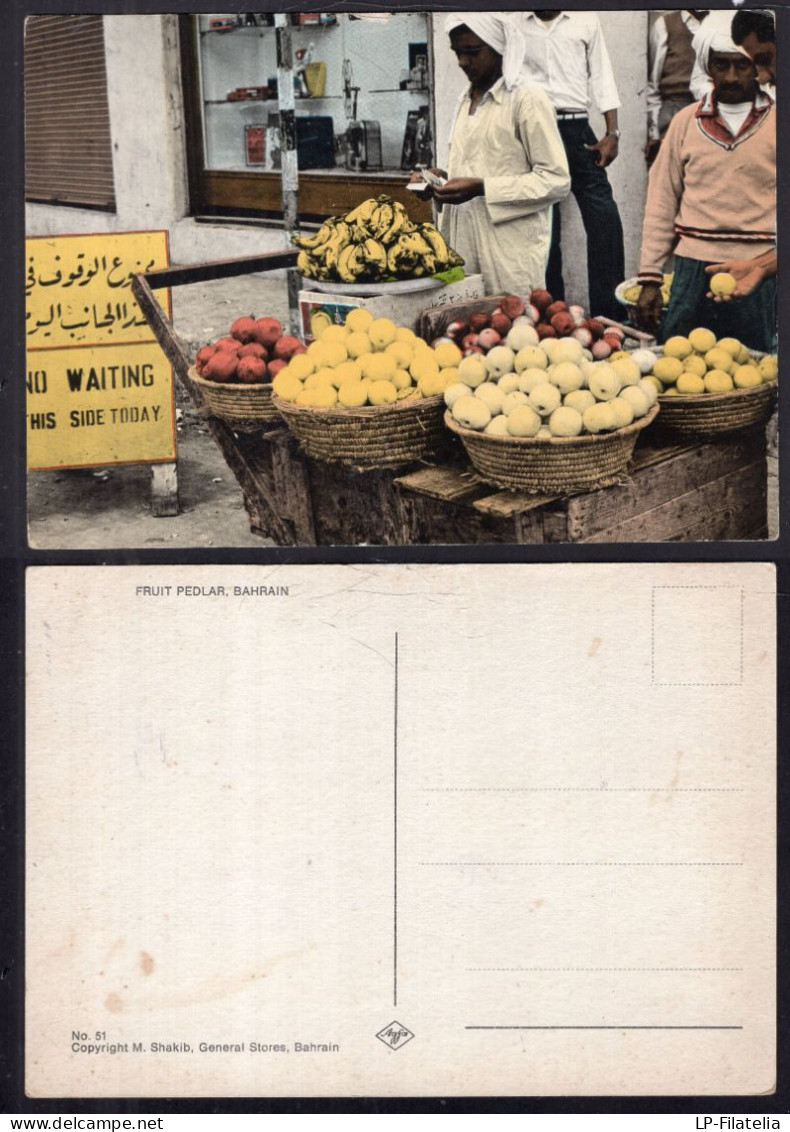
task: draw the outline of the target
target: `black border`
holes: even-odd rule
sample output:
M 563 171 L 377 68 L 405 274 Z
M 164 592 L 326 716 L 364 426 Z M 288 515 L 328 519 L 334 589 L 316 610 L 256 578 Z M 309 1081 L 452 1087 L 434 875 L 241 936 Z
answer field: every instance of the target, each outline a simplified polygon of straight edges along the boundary
M 786 496 L 790 463 L 790 443 L 779 446 L 780 524 L 778 540 L 761 542 L 674 543 L 580 546 L 470 546 L 183 549 L 176 553 L 150 549 L 91 551 L 33 550 L 27 546 L 24 414 L 24 293 L 20 284 L 24 269 L 24 212 L 22 71 L 23 21 L 27 14 L 143 14 L 211 12 L 217 5 L 208 0 L 5 0 L 0 39 L 0 214 L 4 239 L 0 270 L 0 343 L 0 490 L 0 690 L 6 710 L 0 710 L 0 851 L 6 888 L 0 906 L 0 1018 L 10 1020 L 0 1028 L 0 1111 L 7 1113 L 139 1114 L 148 1113 L 428 1113 L 720 1113 L 768 1116 L 790 1112 L 788 1069 L 790 986 L 788 979 L 788 853 L 790 833 L 785 815 L 790 794 L 790 769 L 779 759 L 779 919 L 778 1075 L 776 1092 L 769 1096 L 413 1098 L 259 1098 L 185 1099 L 174 1098 L 26 1099 L 23 1081 L 24 799 L 24 570 L 31 565 L 145 565 L 433 562 L 776 562 L 778 588 L 778 749 L 781 756 L 790 741 L 790 698 L 780 693 L 790 686 L 790 510 Z M 513 0 L 434 0 L 424 3 L 389 1 L 386 9 L 447 11 L 524 8 Z M 787 140 L 778 157 L 779 253 L 790 252 L 790 164 Z M 240 11 L 315 10 L 315 0 L 292 0 L 283 4 L 244 1 Z M 790 337 L 790 290 L 783 274 L 778 281 L 780 338 Z M 790 43 L 790 0 L 775 1 L 780 44 Z M 780 139 L 790 139 L 790 98 L 780 96 L 777 105 Z M 655 3 L 623 3 L 601 0 L 595 11 L 672 7 Z M 328 10 L 380 11 L 381 3 L 325 3 Z M 790 420 L 790 380 L 780 384 L 780 421 Z M 567 10 L 588 10 L 591 4 L 570 0 Z M 735 9 L 719 0 L 712 8 Z

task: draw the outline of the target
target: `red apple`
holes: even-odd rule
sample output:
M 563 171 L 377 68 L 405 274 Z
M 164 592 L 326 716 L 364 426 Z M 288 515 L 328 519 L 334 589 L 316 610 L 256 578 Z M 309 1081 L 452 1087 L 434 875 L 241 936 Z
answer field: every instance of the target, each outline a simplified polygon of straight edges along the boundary
M 501 310 L 497 310 L 492 314 L 490 322 L 491 328 L 494 330 L 503 338 L 507 335 L 511 328 L 512 324 L 511 318 Z
M 259 358 L 252 356 L 248 356 L 240 359 L 237 371 L 237 380 L 246 384 L 260 383 L 265 382 L 267 375 L 267 369 L 265 361 Z
M 465 357 L 475 354 L 479 355 L 483 355 L 485 352 L 481 346 L 477 345 L 473 345 L 464 349 L 463 352 Z
M 500 305 L 502 311 L 511 321 L 523 314 L 525 310 L 525 306 L 524 299 L 516 295 L 508 294 L 502 300 Z
M 576 327 L 581 327 L 585 321 L 585 315 L 584 308 L 576 303 L 568 307 L 568 311 L 573 318 Z
M 567 336 L 571 334 L 575 327 L 573 318 L 568 311 L 560 311 L 552 316 L 549 321 L 559 337 Z
M 604 325 L 595 319 L 591 318 L 586 321 L 585 326 L 589 329 L 592 334 L 594 339 L 598 339 L 602 337 L 604 332 Z
M 467 333 L 462 339 L 460 343 L 461 348 L 465 351 L 479 346 L 479 335 L 475 333 Z
M 540 339 L 547 338 L 547 337 L 556 338 L 557 334 L 554 328 L 550 325 L 544 322 L 539 322 L 535 328 Z
M 230 335 L 244 345 L 252 341 L 255 325 L 255 321 L 252 317 L 244 316 L 235 320 L 230 328 Z
M 559 300 L 551 303 L 546 309 L 544 313 L 544 317 L 545 321 L 550 322 L 554 315 L 560 313 L 567 312 L 567 306 L 564 301 Z
M 593 339 L 592 334 L 586 327 L 579 327 L 572 332 L 572 336 L 578 340 L 582 344 L 583 348 L 589 349 L 591 347 Z
M 224 337 L 214 342 L 215 350 L 223 350 L 237 353 L 241 348 L 241 344 L 237 339 L 229 337 Z
M 497 331 L 490 327 L 481 330 L 478 336 L 478 344 L 484 351 L 488 351 L 501 342 L 501 336 Z
M 264 317 L 255 321 L 252 336 L 255 341 L 268 348 L 273 346 L 282 337 L 283 331 L 281 323 L 276 319 L 268 317 Z
M 474 312 L 469 317 L 468 322 L 470 331 L 478 333 L 489 326 L 489 320 L 490 316 L 484 312 Z
M 611 345 L 602 339 L 601 339 L 594 342 L 592 346 L 591 351 L 595 360 L 603 360 L 609 357 L 613 351 Z
M 530 298 L 530 303 L 536 307 L 541 317 L 554 300 L 551 295 L 546 289 L 537 289 L 532 291 Z
M 251 357 L 258 358 L 266 362 L 268 355 L 266 348 L 258 343 L 253 341 L 248 343 L 241 348 L 238 353 L 240 358 Z
M 287 362 L 298 351 L 301 344 L 297 338 L 288 335 L 278 337 L 273 346 L 273 354 L 276 359 L 281 359 Z M 298 352 L 304 352 L 304 350 Z
M 270 362 L 269 362 L 267 367 L 268 371 L 269 379 L 273 380 L 276 375 L 287 365 L 287 361 L 283 359 L 276 359 Z
M 195 365 L 199 374 L 202 374 L 202 371 L 206 363 L 209 359 L 216 351 L 214 344 L 209 344 L 198 350 L 195 359 Z
M 234 351 L 226 350 L 218 350 L 209 358 L 204 367 L 202 376 L 209 380 L 220 382 L 232 381 L 236 374 L 238 363 L 238 356 Z

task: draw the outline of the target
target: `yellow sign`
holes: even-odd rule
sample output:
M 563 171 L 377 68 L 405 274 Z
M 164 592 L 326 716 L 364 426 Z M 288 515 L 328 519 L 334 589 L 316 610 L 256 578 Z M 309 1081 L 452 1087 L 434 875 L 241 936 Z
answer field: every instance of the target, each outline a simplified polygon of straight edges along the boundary
M 28 466 L 33 469 L 152 462 L 175 458 L 175 445 L 170 364 L 157 343 L 130 346 L 117 350 L 95 347 L 43 352 L 28 356 L 27 397 Z
M 130 290 L 134 274 L 168 266 L 167 235 L 164 231 L 100 235 L 41 237 L 26 240 L 28 468 L 41 469 L 175 460 L 176 450 L 171 367 Z M 169 314 L 169 291 L 162 302 Z

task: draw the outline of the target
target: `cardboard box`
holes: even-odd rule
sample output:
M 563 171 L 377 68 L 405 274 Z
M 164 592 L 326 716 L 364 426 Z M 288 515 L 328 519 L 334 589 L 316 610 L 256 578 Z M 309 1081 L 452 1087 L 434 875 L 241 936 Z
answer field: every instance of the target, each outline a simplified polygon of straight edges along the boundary
M 459 282 L 430 290 L 371 296 L 356 296 L 304 290 L 299 292 L 300 336 L 310 342 L 314 337 L 310 322 L 317 311 L 323 311 L 331 322 L 339 325 L 343 324 L 349 311 L 361 307 L 368 309 L 374 317 L 387 317 L 393 320 L 396 324 L 406 326 L 416 331 L 420 314 L 427 308 L 465 302 L 483 297 L 485 292 L 482 275 L 472 275 Z

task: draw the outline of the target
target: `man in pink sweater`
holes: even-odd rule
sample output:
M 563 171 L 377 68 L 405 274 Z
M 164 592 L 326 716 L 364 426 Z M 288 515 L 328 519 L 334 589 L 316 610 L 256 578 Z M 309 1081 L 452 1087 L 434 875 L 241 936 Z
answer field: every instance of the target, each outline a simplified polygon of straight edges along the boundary
M 637 323 L 644 329 L 659 333 L 661 340 L 705 325 L 719 336 L 735 336 L 754 349 L 772 350 L 775 336 L 775 280 L 769 277 L 737 303 L 716 304 L 706 296 L 710 287 L 706 267 L 726 261 L 751 259 L 770 252 L 774 247 L 776 222 L 775 113 L 772 99 L 758 88 L 754 63 L 732 40 L 727 22 L 715 20 L 713 12 L 701 27 L 699 50 L 713 83 L 713 91 L 698 104 L 680 111 L 673 119 L 649 178 L 639 276 L 642 290 L 637 307 Z M 670 303 L 660 328 L 662 271 L 674 251 L 675 261 Z

